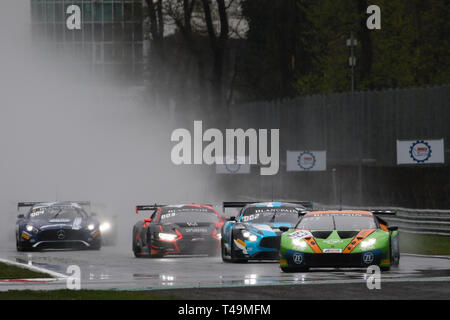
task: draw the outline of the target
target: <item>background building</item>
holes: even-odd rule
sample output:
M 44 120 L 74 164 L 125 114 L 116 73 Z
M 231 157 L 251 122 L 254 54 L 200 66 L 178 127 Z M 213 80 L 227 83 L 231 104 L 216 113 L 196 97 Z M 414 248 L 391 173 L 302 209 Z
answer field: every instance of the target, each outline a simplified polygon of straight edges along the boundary
M 95 75 L 138 83 L 142 82 L 143 64 L 143 9 L 142 0 L 31 0 L 31 10 L 34 39 L 38 39 L 48 48 L 55 49 L 66 57 L 70 57 L 81 64 L 86 64 Z M 66 25 L 66 20 L 71 15 L 66 13 L 70 5 L 77 5 L 81 11 L 81 29 L 70 30 Z

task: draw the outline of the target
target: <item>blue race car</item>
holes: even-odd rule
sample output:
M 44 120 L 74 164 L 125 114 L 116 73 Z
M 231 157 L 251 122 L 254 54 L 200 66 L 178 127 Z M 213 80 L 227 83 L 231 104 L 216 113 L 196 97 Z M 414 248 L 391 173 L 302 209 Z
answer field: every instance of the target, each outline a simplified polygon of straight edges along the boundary
M 18 204 L 18 209 L 25 207 L 31 207 L 26 214 L 19 214 L 16 226 L 16 243 L 17 251 L 27 251 L 45 249 L 52 249 L 73 248 L 99 250 L 102 244 L 100 226 L 99 222 L 85 211 L 81 205 L 85 202 L 58 202 L 48 203 L 29 202 Z
M 221 249 L 223 262 L 246 262 L 249 260 L 279 260 L 279 253 L 281 234 L 280 227 L 287 227 L 292 228 L 299 221 L 299 214 L 312 209 L 312 202 L 301 201 L 303 202 L 224 202 L 223 207 L 224 213 L 227 208 L 241 208 L 239 214 L 225 223 L 222 229 Z

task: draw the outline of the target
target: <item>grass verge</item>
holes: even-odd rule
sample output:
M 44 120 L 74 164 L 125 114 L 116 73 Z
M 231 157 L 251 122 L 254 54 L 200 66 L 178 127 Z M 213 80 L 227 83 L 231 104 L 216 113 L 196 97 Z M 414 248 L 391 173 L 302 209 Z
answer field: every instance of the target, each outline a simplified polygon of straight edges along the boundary
M 0 300 L 178 300 L 179 298 L 171 296 L 162 296 L 156 295 L 148 291 L 118 291 L 96 290 L 55 290 L 45 291 L 23 290 L 12 290 L 5 292 L 0 292 Z
M 427 235 L 404 233 L 400 232 L 399 238 L 400 242 L 400 251 L 404 253 L 418 254 L 431 255 L 450 255 L 450 236 L 431 235 Z
M 52 278 L 52 276 L 48 275 L 49 274 L 37 272 L 11 265 L 0 262 L 0 279 L 24 279 L 47 278 Z

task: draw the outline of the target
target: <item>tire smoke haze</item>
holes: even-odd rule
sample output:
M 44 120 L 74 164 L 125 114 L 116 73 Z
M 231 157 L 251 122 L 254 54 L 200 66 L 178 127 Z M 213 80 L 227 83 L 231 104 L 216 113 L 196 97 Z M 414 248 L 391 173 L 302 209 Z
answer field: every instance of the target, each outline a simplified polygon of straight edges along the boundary
M 13 245 L 13 238 L 17 201 L 89 200 L 108 208 L 106 214 L 118 215 L 120 225 L 119 244 L 129 249 L 132 226 L 139 218 L 134 214 L 134 205 L 141 203 L 176 203 L 200 201 L 210 202 L 213 195 L 213 189 L 206 185 L 204 178 L 205 169 L 184 166 L 177 167 L 171 163 L 170 156 L 171 143 L 170 134 L 175 125 L 165 108 L 151 105 L 132 88 L 113 86 L 87 78 L 81 68 L 55 57 L 50 53 L 37 52 L 32 45 L 29 4 L 27 0 L 1 0 L 0 5 L 0 39 L 2 46 L 0 53 L 0 106 L 1 110 L 0 125 L 1 174 L 0 181 L 1 234 Z

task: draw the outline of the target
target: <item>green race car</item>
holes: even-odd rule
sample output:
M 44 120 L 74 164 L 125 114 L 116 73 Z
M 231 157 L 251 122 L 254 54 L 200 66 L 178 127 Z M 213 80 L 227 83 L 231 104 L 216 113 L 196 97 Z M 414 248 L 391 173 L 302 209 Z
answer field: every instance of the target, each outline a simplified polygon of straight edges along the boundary
M 400 257 L 397 227 L 388 227 L 387 222 L 380 218 L 377 214 L 392 214 L 392 212 L 346 211 L 313 211 L 304 214 L 293 230 L 286 231 L 281 236 L 280 259 L 280 266 L 283 272 L 305 272 L 311 267 L 338 268 L 363 268 L 373 265 L 377 265 L 383 270 L 388 270 L 392 266 L 398 266 Z

